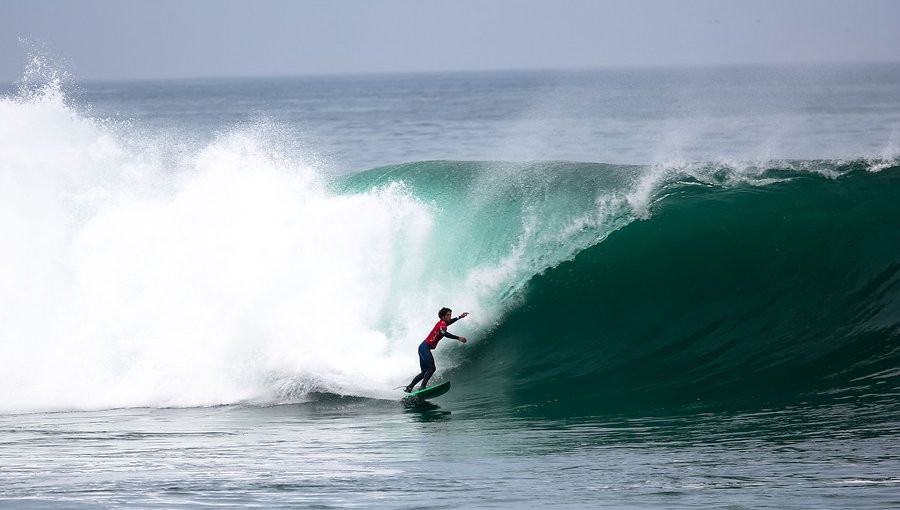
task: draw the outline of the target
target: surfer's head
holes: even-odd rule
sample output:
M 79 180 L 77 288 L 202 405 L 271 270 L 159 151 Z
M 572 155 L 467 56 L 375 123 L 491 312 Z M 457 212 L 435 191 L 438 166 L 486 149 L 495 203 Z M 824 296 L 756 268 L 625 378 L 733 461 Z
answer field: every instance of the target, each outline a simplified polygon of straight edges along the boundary
M 452 310 L 448 308 L 444 307 L 439 310 L 438 317 L 443 320 L 444 320 L 448 318 L 452 315 Z

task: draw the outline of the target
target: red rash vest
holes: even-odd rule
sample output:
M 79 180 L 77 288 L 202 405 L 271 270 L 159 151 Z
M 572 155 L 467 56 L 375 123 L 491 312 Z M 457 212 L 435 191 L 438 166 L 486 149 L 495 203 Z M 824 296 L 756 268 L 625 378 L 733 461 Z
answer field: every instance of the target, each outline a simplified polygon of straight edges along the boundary
M 446 329 L 449 325 L 455 322 L 459 318 L 454 318 L 447 322 L 440 320 L 437 322 L 427 337 L 424 341 L 428 344 L 430 349 L 433 350 L 437 347 L 439 341 L 445 337 L 453 339 L 458 339 L 459 337 L 448 332 Z

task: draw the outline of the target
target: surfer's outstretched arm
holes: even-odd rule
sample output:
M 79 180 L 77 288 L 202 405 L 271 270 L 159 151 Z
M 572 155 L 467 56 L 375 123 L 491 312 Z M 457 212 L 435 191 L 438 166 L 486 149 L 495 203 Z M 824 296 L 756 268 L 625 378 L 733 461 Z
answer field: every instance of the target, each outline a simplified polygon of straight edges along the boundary
M 447 322 L 448 326 L 469 315 L 469 312 L 463 312 L 462 314 L 457 317 L 453 318 L 452 318 L 448 321 Z M 452 338 L 454 337 L 449 337 Z
M 443 337 L 457 340 L 463 343 L 467 343 L 467 338 L 465 337 L 455 335 L 447 331 L 446 327 L 440 329 L 440 331 Z M 467 312 L 463 312 L 460 316 L 450 319 L 447 323 L 448 326 L 465 317 L 470 314 Z

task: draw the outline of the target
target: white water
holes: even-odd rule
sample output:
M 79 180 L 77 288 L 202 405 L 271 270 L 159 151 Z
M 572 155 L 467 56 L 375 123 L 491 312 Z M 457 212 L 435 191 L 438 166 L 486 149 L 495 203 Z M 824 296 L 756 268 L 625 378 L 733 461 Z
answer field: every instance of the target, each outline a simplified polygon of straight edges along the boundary
M 133 129 L 89 118 L 68 107 L 58 85 L 52 84 L 37 92 L 0 100 L 0 311 L 0 413 L 141 406 L 198 406 L 260 400 L 264 402 L 302 399 L 309 390 L 386 398 L 417 371 L 415 347 L 433 323 L 441 305 L 491 315 L 491 309 L 475 301 L 484 289 L 467 290 L 460 282 L 444 286 L 429 275 L 429 262 L 435 249 L 434 210 L 397 186 L 340 196 L 329 193 L 315 163 L 266 145 L 266 125 L 236 129 L 199 148 L 170 147 L 154 139 L 139 139 Z M 479 323 L 476 317 L 453 328 L 464 335 Z

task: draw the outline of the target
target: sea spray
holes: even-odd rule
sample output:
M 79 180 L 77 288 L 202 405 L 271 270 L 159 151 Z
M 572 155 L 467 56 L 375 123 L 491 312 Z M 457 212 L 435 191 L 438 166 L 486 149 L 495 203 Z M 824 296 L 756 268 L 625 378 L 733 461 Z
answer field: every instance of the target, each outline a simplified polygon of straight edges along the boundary
M 4 392 L 0 406 L 5 412 L 81 408 L 213 405 L 255 399 L 275 401 L 299 388 L 354 394 L 378 394 L 414 367 L 413 351 L 394 345 L 410 337 L 387 337 L 383 331 L 410 335 L 426 326 L 431 310 L 447 298 L 415 292 L 415 306 L 398 307 L 393 294 L 413 295 L 412 289 L 397 289 L 397 270 L 408 271 L 407 285 L 428 272 L 404 261 L 428 259 L 422 253 L 432 232 L 432 211 L 397 184 L 353 195 L 337 196 L 327 193 L 315 168 L 266 144 L 252 129 L 234 130 L 190 154 L 172 158 L 162 146 L 132 153 L 133 146 L 115 126 L 82 116 L 66 105 L 57 86 L 42 92 L 1 100 L 4 135 L 0 153 L 2 173 L 3 305 L 5 319 L 0 343 Z M 175 159 L 182 163 L 175 169 L 164 164 Z M 403 327 L 407 319 L 421 328 Z

